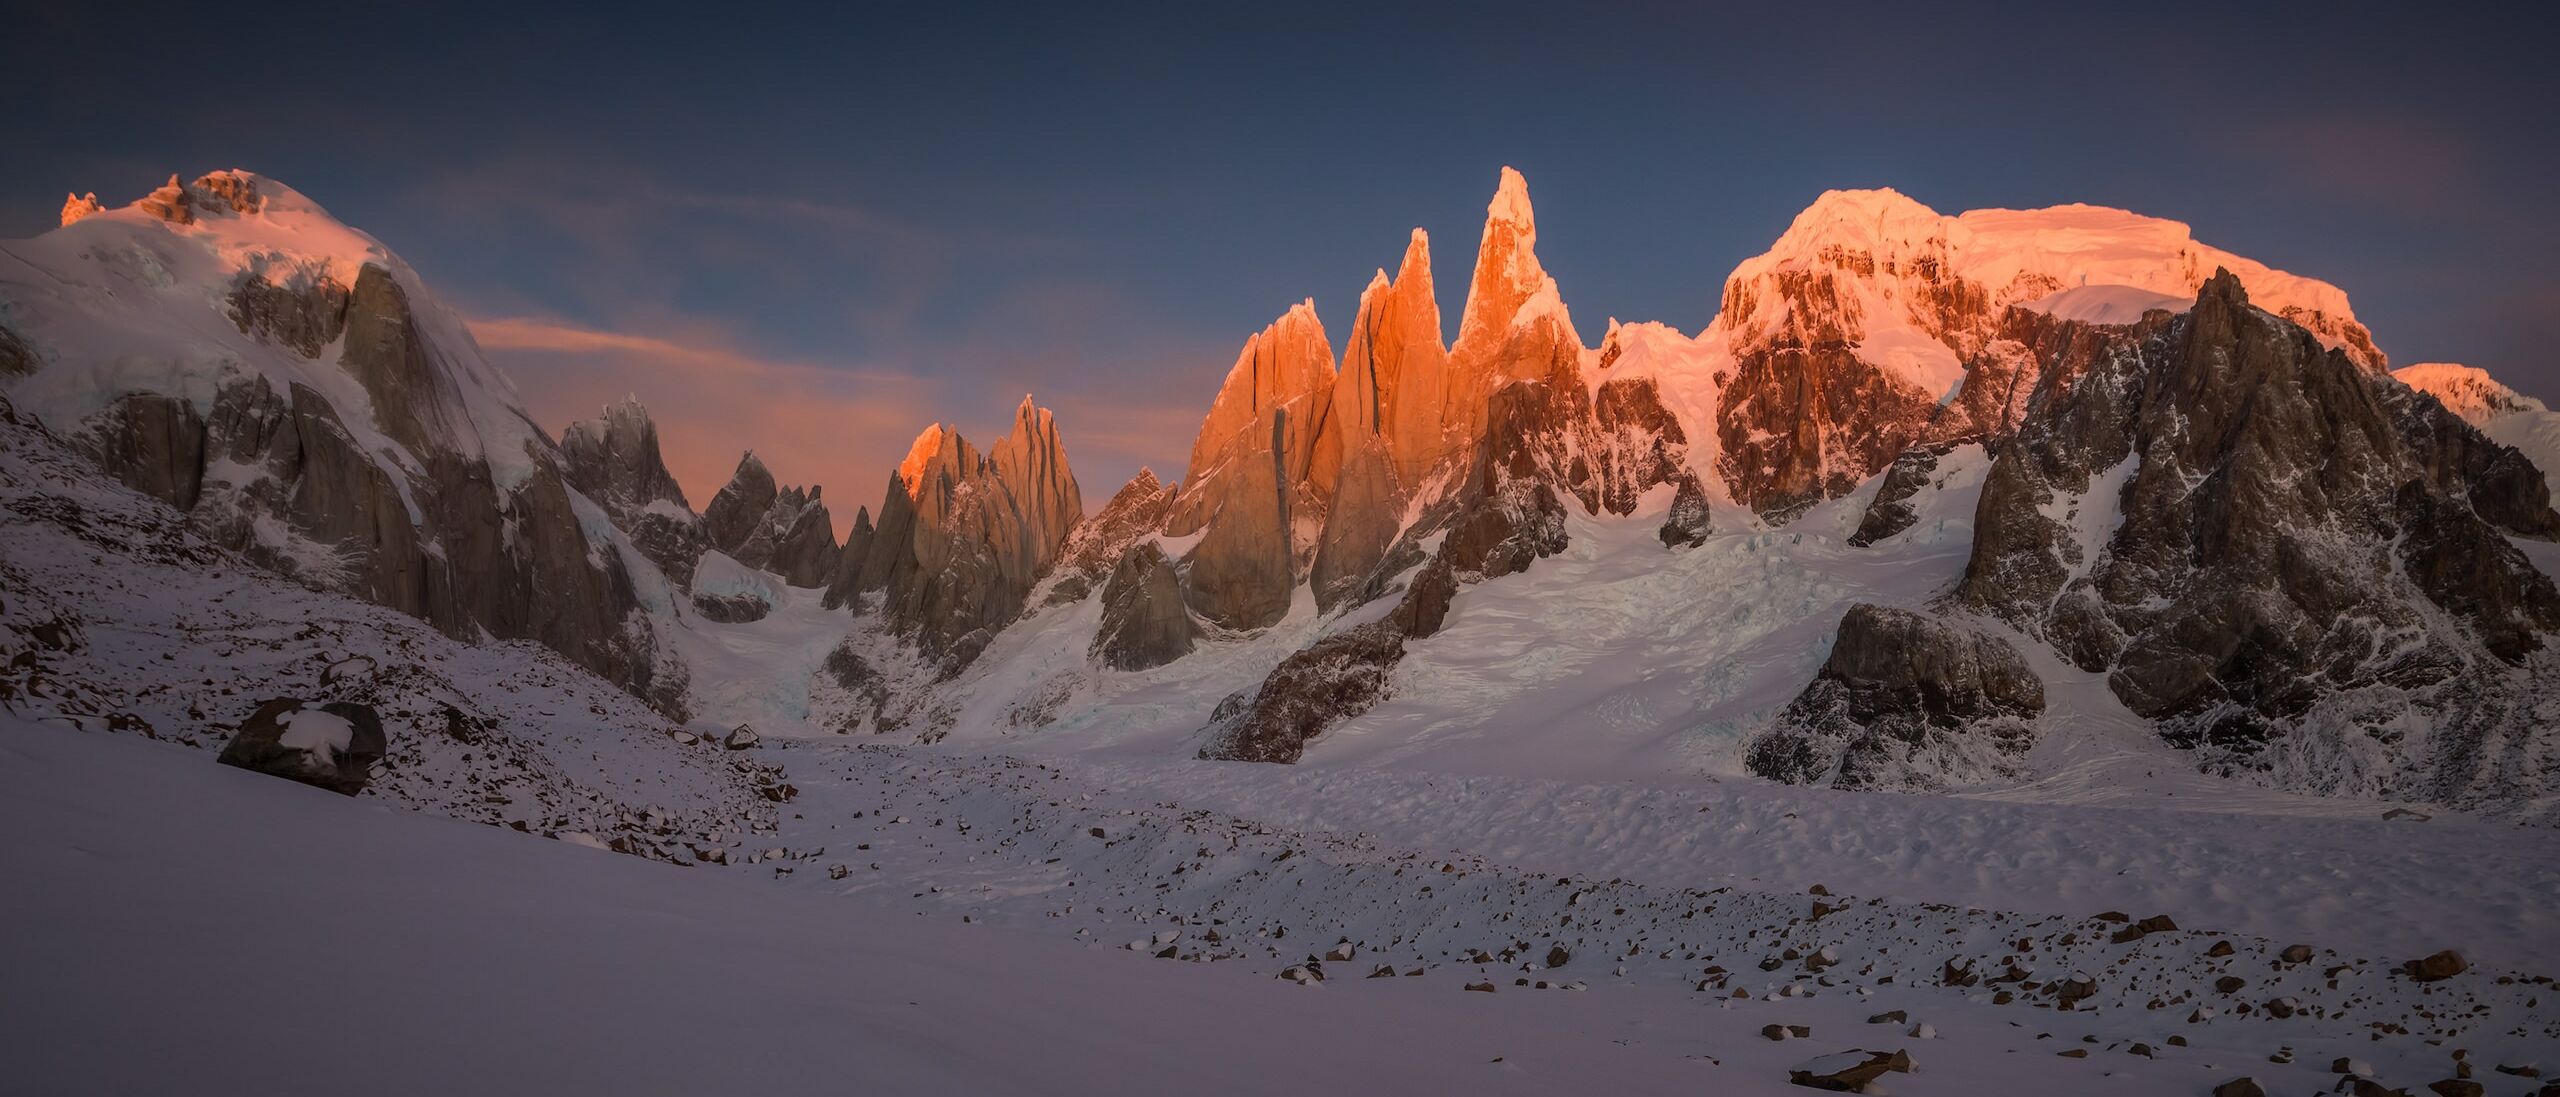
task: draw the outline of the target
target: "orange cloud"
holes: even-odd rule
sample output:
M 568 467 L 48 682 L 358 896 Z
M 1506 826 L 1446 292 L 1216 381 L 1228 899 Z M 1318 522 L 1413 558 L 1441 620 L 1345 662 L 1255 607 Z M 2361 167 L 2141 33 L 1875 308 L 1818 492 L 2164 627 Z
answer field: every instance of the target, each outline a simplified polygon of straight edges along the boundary
M 837 367 L 760 357 L 714 339 L 681 339 L 594 329 L 535 317 L 470 320 L 474 340 L 516 381 L 530 413 L 554 435 L 571 420 L 594 417 L 607 404 L 633 395 L 652 410 L 667 466 L 698 510 L 729 480 L 742 453 L 752 449 L 784 483 L 822 484 L 839 537 L 849 528 L 857 505 L 876 508 L 891 470 L 916 432 L 931 420 L 931 382 L 890 371 Z

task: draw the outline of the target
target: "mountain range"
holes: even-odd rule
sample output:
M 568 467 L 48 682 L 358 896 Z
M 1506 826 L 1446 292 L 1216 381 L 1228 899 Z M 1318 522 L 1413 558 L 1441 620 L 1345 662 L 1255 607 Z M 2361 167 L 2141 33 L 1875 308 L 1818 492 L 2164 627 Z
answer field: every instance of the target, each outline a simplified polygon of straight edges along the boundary
M 1429 238 L 1418 229 L 1363 288 L 1339 343 L 1307 300 L 1243 340 L 1175 480 L 1144 472 L 1090 509 L 1068 458 L 1073 429 L 1031 398 L 983 449 L 950 424 L 928 424 L 841 541 L 821 487 L 783 485 L 752 451 L 699 511 L 663 465 L 651 411 L 627 401 L 551 436 L 414 269 L 282 182 L 237 170 L 168 183 L 123 207 L 76 195 L 53 233 L 0 246 L 0 423 L 55 476 L 94 475 L 167 509 L 153 536 L 199 546 L 153 565 L 216 574 L 239 563 L 413 617 L 454 642 L 533 642 L 695 735 L 748 723 L 769 735 L 1046 743 L 1275 764 L 1326 754 L 1353 763 L 1576 778 L 1685 773 L 1919 793 L 2030 787 L 2175 768 L 2239 785 L 2353 800 L 2421 801 L 2539 825 L 2560 822 L 2559 526 L 2545 477 L 2560 459 L 2560 419 L 2475 368 L 2431 363 L 2394 368 L 2337 287 L 2206 246 L 2181 223 L 2091 205 L 1941 214 L 1891 189 L 1823 193 L 1763 253 L 1736 264 L 1704 331 L 1611 320 L 1588 340 L 1544 267 L 1526 180 L 1504 168 L 1487 209 L 1453 340 L 1446 340 Z M 0 567 L 0 699 L 121 727 L 113 690 L 62 685 L 86 673 L 56 628 L 89 594 Z M 62 503 L 24 502 L 12 520 L 78 526 Z

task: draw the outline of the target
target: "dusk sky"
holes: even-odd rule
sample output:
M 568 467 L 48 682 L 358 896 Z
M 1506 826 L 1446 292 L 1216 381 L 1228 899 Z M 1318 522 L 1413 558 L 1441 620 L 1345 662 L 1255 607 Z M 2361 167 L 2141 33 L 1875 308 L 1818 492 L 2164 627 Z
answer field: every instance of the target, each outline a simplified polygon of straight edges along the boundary
M 1537 203 L 1540 255 L 1590 340 L 1612 316 L 1698 330 L 1712 317 L 1722 280 L 1826 187 L 1892 186 L 1942 211 L 2087 201 L 2190 222 L 2201 241 L 2342 286 L 2393 361 L 2461 360 L 2546 400 L 2560 395 L 2560 222 L 2546 207 L 2560 172 L 2560 114 L 2549 98 L 2549 27 L 2437 11 L 2412 30 L 2405 5 L 2252 13 L 2151 4 L 2116 15 L 2064 4 L 2003 8 L 1771 6 L 1774 16 L 1667 5 L 1199 6 L 1142 14 L 1083 13 L 1074 5 L 923 13 L 835 4 L 798 10 L 603 4 L 582 15 L 420 4 L 378 18 L 342 8 L 55 6 L 12 13 L 0 60 L 16 108 L 5 115 L 0 237 L 50 230 L 66 189 L 127 203 L 172 174 L 241 166 L 285 181 L 399 252 L 466 316 L 548 429 L 634 392 L 658 415 L 675 472 L 699 507 L 751 446 L 788 482 L 826 484 L 841 522 L 878 493 L 917 429 L 938 419 L 991 443 L 1025 391 L 1056 409 L 1089 506 L 1146 463 L 1171 476 L 1242 340 L 1310 296 L 1338 348 L 1371 270 L 1395 264 L 1411 226 L 1431 231 L 1445 324 L 1455 327 L 1484 206 L 1502 164 L 1522 169 Z

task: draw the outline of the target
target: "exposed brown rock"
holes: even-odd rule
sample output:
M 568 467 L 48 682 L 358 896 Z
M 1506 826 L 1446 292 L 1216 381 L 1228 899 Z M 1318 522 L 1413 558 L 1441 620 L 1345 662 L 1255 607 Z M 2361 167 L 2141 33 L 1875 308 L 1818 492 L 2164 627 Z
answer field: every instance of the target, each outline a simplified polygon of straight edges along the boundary
M 1844 616 L 1831 651 L 1816 679 L 1779 715 L 1777 726 L 1754 741 L 1745 757 L 1748 769 L 1758 775 L 1794 784 L 1826 784 L 1840 788 L 1941 788 L 1951 780 L 1977 780 L 2007 772 L 2036 740 L 2032 722 L 2045 708 L 2041 682 L 2012 646 L 1995 637 L 1919 613 L 1859 603 Z
M 1176 660 L 1192 650 L 1196 629 L 1186 609 L 1175 568 L 1159 547 L 1151 540 L 1132 545 L 1115 566 L 1103 590 L 1103 620 L 1091 647 L 1092 654 L 1113 669 L 1130 671 L 1146 669 Z
M 1065 503 L 1081 506 L 1065 454 L 1046 412 L 1035 407 L 1019 416 L 1007 446 L 1014 471 L 1008 474 L 950 429 L 936 423 L 922 432 L 892 477 L 878 522 L 852 584 L 832 583 L 830 599 L 844 605 L 856 594 L 878 590 L 891 625 L 956 673 L 968 660 L 950 661 L 952 654 L 982 649 L 983 640 L 966 643 L 973 634 L 990 634 L 1018 616 L 1045 563 L 1056 560 L 1072 532 L 1072 525 L 1053 527 Z M 1014 493 L 1016 483 L 1036 497 L 1027 501 Z
M 1187 560 L 1183 586 L 1187 604 L 1203 618 L 1223 628 L 1239 630 L 1262 628 L 1278 622 L 1286 615 L 1295 583 L 1292 546 L 1291 492 L 1286 479 L 1286 441 L 1291 429 L 1287 409 L 1276 409 L 1267 422 L 1273 440 L 1268 447 L 1226 467 L 1217 477 L 1218 509 L 1207 518 L 1207 530 Z
M 371 766 L 381 761 L 388 747 L 381 719 L 371 706 L 350 702 L 311 703 L 292 699 L 267 700 L 241 725 L 217 758 L 223 764 L 286 778 L 351 796 L 359 795 L 368 780 Z
M 1399 528 L 1404 506 L 1393 458 L 1383 435 L 1362 433 L 1346 458 L 1310 570 L 1310 583 L 1320 612 L 1329 612 L 1356 594 L 1382 561 Z
M 573 422 L 563 431 L 560 442 L 563 474 L 571 486 L 601 507 L 641 552 L 680 588 L 690 589 L 696 563 L 709 543 L 704 521 L 693 513 L 682 490 L 663 463 L 657 430 L 645 407 L 631 400 L 608 406 L 599 418 Z

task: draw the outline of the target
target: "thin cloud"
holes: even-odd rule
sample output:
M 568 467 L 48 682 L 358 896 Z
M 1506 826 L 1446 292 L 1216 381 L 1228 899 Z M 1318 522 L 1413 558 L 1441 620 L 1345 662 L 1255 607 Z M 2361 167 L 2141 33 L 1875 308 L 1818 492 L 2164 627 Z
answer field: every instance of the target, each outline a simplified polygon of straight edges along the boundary
M 513 317 L 469 321 L 474 338 L 515 380 L 536 420 L 555 433 L 571 421 L 595 416 L 609 403 L 633 396 L 652 409 L 667 466 L 698 509 L 729 480 L 742 453 L 753 451 L 786 483 L 831 485 L 830 514 L 840 536 L 849 529 L 857 506 L 878 507 L 878 493 L 916 432 L 929 420 L 933 383 L 892 371 L 832 366 L 762 357 L 723 343 L 605 330 L 545 319 Z

